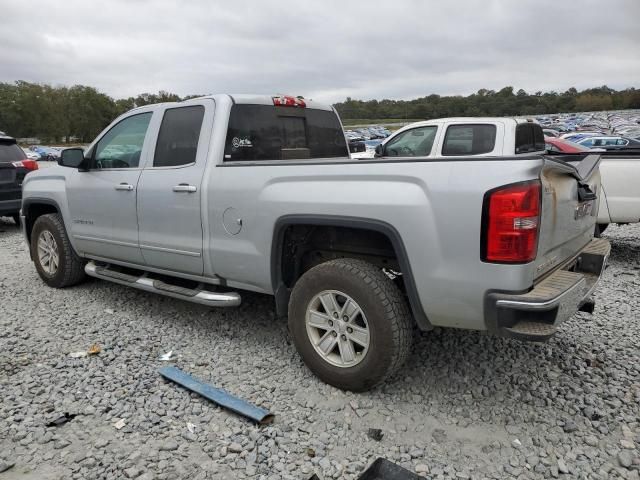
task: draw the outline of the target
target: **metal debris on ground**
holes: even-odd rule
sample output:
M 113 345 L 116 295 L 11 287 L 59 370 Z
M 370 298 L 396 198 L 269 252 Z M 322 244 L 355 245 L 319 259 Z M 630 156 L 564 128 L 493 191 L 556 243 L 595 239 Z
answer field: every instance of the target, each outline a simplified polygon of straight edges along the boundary
M 381 429 L 374 428 L 370 428 L 367 433 L 368 437 L 376 441 L 378 441 L 382 440 L 384 434 L 383 434 Z
M 114 423 L 113 426 L 118 430 L 122 429 L 126 424 L 126 423 L 124 419 L 120 419 Z
M 74 418 L 75 418 L 76 414 L 64 413 L 64 414 L 47 423 L 46 424 L 47 427 L 57 427 L 63 425 L 68 422 Z
M 196 429 L 196 425 L 192 423 L 187 423 L 187 428 L 190 433 L 194 433 Z
M 267 424 L 272 423 L 275 416 L 266 410 L 251 404 L 230 394 L 224 390 L 212 386 L 198 380 L 186 373 L 175 367 L 162 367 L 159 372 L 163 377 L 199 394 L 223 407 L 242 415 L 260 424 Z
M 168 361 L 171 359 L 172 355 L 172 350 L 160 356 L 159 360 L 162 361 Z

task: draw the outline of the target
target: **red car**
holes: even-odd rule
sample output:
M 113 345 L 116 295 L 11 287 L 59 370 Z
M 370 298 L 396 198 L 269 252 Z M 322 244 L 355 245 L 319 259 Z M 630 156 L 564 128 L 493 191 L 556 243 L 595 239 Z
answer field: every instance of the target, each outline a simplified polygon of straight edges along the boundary
M 552 153 L 579 153 L 591 151 L 591 150 L 575 143 L 559 138 L 549 137 L 545 136 L 545 140 L 546 150 Z

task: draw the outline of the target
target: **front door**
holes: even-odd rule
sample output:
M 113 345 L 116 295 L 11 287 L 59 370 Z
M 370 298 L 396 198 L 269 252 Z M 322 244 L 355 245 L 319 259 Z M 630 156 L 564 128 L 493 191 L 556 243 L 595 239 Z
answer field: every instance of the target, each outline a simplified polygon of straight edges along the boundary
M 88 171 L 74 171 L 68 178 L 67 194 L 69 205 L 71 232 L 77 248 L 82 254 L 140 264 L 144 264 L 138 241 L 138 228 L 136 204 L 136 193 L 141 170 L 141 162 L 149 148 L 145 141 L 152 112 L 145 112 L 132 115 L 124 118 L 107 131 L 91 150 Z
M 203 177 L 212 127 L 214 104 L 212 100 L 192 102 L 185 106 L 167 108 L 164 113 L 153 156 L 143 170 L 139 181 L 138 202 L 139 241 L 142 254 L 148 266 L 173 271 L 196 275 L 203 275 L 203 238 L 201 209 Z

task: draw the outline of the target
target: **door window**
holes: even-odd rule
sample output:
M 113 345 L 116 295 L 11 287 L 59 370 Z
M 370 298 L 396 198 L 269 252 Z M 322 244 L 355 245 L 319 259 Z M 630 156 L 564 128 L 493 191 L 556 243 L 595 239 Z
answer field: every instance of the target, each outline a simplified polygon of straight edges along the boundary
M 165 112 L 159 133 L 153 163 L 153 167 L 175 167 L 195 163 L 198 145 L 204 114 L 204 107 L 200 105 L 191 106 L 168 109 Z
M 412 157 L 429 156 L 433 145 L 437 128 L 436 126 L 427 126 L 425 127 L 420 127 L 405 131 L 394 138 L 387 143 L 384 148 L 384 155 L 392 157 Z
M 93 162 L 93 167 L 99 169 L 126 168 L 137 168 L 139 164 L 143 143 L 152 114 L 152 112 L 148 112 L 131 116 L 124 119 L 109 130 L 100 140 L 97 144 L 95 150 L 95 156 Z
M 446 133 L 442 150 L 442 155 L 475 155 L 488 153 L 493 151 L 495 147 L 496 133 L 496 126 L 488 124 L 476 124 L 474 125 L 453 125 L 448 127 Z

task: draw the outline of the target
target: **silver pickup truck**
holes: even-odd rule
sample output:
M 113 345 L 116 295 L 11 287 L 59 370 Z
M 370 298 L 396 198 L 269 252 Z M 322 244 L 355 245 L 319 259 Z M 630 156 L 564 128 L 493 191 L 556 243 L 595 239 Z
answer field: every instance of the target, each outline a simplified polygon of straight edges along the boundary
M 35 267 L 46 285 L 63 288 L 80 282 L 85 274 L 120 284 L 210 306 L 227 307 L 240 305 L 240 289 L 274 295 L 277 314 L 288 316 L 291 335 L 303 360 L 318 377 L 340 388 L 361 392 L 385 380 L 410 355 L 414 325 L 425 331 L 437 326 L 482 330 L 527 340 L 547 340 L 575 311 L 593 308 L 590 298 L 610 251 L 606 240 L 593 238 L 599 184 L 598 155 L 586 155 L 569 163 L 544 155 L 544 141 L 539 125 L 513 119 L 448 119 L 403 129 L 381 146 L 377 159 L 351 159 L 340 121 L 334 109 L 300 97 L 278 96 L 217 95 L 181 102 L 140 107 L 119 117 L 86 149 L 66 149 L 57 166 L 28 174 L 24 183 L 21 221 Z

